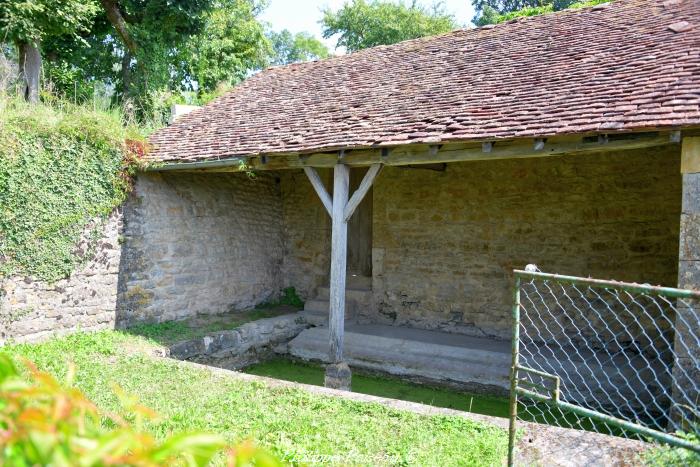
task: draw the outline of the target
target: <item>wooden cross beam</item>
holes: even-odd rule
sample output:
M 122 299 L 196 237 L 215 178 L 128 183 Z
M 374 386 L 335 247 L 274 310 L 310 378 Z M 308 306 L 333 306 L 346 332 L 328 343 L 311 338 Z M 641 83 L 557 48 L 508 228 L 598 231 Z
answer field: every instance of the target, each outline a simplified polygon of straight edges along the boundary
M 311 167 L 304 167 L 304 171 L 332 219 L 331 269 L 330 274 L 330 311 L 329 316 L 330 360 L 334 365 L 343 361 L 343 349 L 345 302 L 346 269 L 347 253 L 347 223 L 369 190 L 381 169 L 381 164 L 372 164 L 354 194 L 349 199 L 349 167 L 342 163 L 337 163 L 334 167 L 334 174 L 333 197 L 329 195 L 315 169 Z
M 330 196 L 327 192 L 317 172 L 314 168 L 310 167 L 304 167 L 304 171 L 306 174 L 314 189 L 321 200 L 328 214 L 332 216 L 332 200 Z

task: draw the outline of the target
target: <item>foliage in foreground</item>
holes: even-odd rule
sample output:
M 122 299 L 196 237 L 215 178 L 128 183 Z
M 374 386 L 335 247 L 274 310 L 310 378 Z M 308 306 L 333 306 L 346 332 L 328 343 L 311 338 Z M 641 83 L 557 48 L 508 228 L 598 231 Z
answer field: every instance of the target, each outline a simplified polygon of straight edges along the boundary
M 298 388 L 277 387 L 258 381 L 250 381 L 164 358 L 154 357 L 153 342 L 114 331 L 74 335 L 35 345 L 18 345 L 6 348 L 10 353 L 31 359 L 43 370 L 62 378 L 68 373 L 67 358 L 76 363 L 75 385 L 87 394 L 100 410 L 117 413 L 122 405 L 112 391 L 106 390 L 110 383 L 117 384 L 130 394 L 138 394 L 141 402 L 159 413 L 160 419 L 145 423 L 145 429 L 160 441 L 173 432 L 201 431 L 220 434 L 232 445 L 249 438 L 283 460 L 294 464 L 409 465 L 476 466 L 501 464 L 506 453 L 507 435 L 503 429 L 452 416 L 425 416 L 380 405 L 318 395 Z
M 700 467 L 700 454 L 691 451 L 687 449 L 667 446 L 660 447 L 648 450 L 644 453 L 643 458 L 646 465 L 656 467 Z M 675 435 L 694 443 L 700 443 L 700 435 L 697 433 L 687 433 L 679 432 Z
M 115 388 L 125 410 L 120 414 L 100 410 L 80 390 L 70 387 L 75 369 L 69 369 L 66 387 L 62 385 L 50 374 L 39 371 L 33 364 L 26 362 L 28 378 L 24 378 L 8 355 L 0 354 L 0 459 L 4 464 L 16 466 L 50 465 L 59 466 L 79 465 L 85 467 L 109 465 L 160 466 L 180 465 L 206 466 L 225 449 L 226 464 L 230 466 L 240 465 L 277 466 L 281 463 L 264 451 L 249 444 L 229 448 L 222 436 L 203 433 L 174 434 L 160 442 L 151 434 L 144 430 L 144 421 L 155 418 L 156 414 Z
M 114 208 L 124 200 L 130 187 L 130 178 L 145 147 L 142 137 L 135 130 L 124 127 L 118 115 L 94 111 L 87 108 L 68 104 L 44 105 L 29 105 L 17 99 L 0 97 L 0 276 L 17 274 L 32 276 L 51 282 L 65 277 L 84 259 L 88 257 L 91 244 L 100 231 L 102 223 Z

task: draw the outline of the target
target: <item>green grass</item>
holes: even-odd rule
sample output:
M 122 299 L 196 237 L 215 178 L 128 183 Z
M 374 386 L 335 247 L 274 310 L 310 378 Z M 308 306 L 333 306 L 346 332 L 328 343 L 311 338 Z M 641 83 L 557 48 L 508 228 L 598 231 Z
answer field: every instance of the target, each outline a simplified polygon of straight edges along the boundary
M 263 305 L 251 310 L 232 312 L 220 315 L 202 316 L 180 321 L 172 321 L 150 324 L 141 324 L 128 328 L 126 332 L 152 340 L 162 345 L 170 345 L 176 342 L 199 338 L 211 332 L 230 330 L 236 329 L 243 324 L 256 320 L 278 316 L 296 311 L 296 307 L 274 304 L 269 306 Z
M 15 357 L 26 357 L 60 378 L 66 374 L 68 360 L 75 362 L 77 369 L 75 384 L 103 409 L 119 411 L 119 403 L 110 386 L 117 384 L 161 415 L 160 421 L 151 423 L 148 428 L 158 437 L 176 431 L 202 430 L 222 434 L 233 442 L 252 438 L 287 461 L 317 464 L 329 459 L 337 464 L 462 465 L 501 465 L 506 453 L 507 435 L 504 430 L 452 416 L 428 416 L 392 409 L 379 405 L 317 395 L 295 388 L 272 387 L 260 382 L 245 381 L 188 366 L 176 361 L 154 357 L 154 343 L 142 337 L 110 331 L 88 334 L 78 334 L 36 345 L 13 345 L 4 349 Z
M 501 417 L 508 417 L 509 408 L 507 399 L 477 395 L 441 388 L 435 388 L 406 382 L 398 379 L 364 375 L 355 373 L 352 379 L 352 388 L 354 392 L 426 404 L 441 407 Z M 281 358 L 254 365 L 244 370 L 246 373 L 301 383 L 322 386 L 325 372 L 321 366 L 297 362 Z

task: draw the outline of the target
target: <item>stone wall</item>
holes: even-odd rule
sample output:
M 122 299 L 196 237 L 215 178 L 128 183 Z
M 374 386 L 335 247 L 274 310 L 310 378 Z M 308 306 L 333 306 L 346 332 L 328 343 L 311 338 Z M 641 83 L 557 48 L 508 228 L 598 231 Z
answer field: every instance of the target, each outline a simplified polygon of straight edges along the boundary
M 376 180 L 374 190 L 373 289 L 377 312 L 366 318 L 382 322 L 481 335 L 509 336 L 512 270 L 535 262 L 543 271 L 675 286 L 678 268 L 678 248 L 681 189 L 678 145 L 658 149 L 561 157 L 448 164 L 444 172 L 387 167 Z
M 683 185 L 682 210 L 680 221 L 679 264 L 678 287 L 700 290 L 700 137 L 684 138 L 684 143 Z M 697 402 L 700 398 L 700 300 L 678 301 L 678 316 L 676 320 L 677 331 L 675 342 L 675 348 L 678 364 L 674 369 L 674 377 L 679 387 L 674 387 L 673 396 L 676 411 L 674 415 L 677 419 L 694 420 L 698 417 L 690 408 L 697 406 Z
M 11 277 L 0 279 L 0 345 L 9 339 L 20 342 L 39 340 L 53 334 L 63 334 L 77 329 L 94 330 L 114 327 L 120 257 L 119 237 L 122 227 L 121 222 L 122 216 L 120 210 L 115 210 L 105 222 L 102 236 L 91 249 L 87 248 L 88 227 L 81 243 L 77 249 L 91 251 L 90 257 L 69 278 L 50 284 L 27 277 Z
M 678 147 L 662 149 L 564 157 L 449 164 L 444 172 L 420 169 L 386 168 L 375 181 L 373 217 L 373 282 L 374 306 L 366 309 L 364 318 L 385 323 L 505 337 L 509 332 L 511 269 L 535 262 L 544 271 L 674 285 L 678 274 L 678 248 L 681 187 Z M 6 278 L 3 284 L 1 338 L 38 339 L 54 331 L 101 328 L 147 321 L 162 321 L 249 307 L 274 296 L 284 287 L 294 286 L 303 298 L 314 297 L 317 286 L 327 285 L 330 253 L 330 220 L 303 171 L 260 174 L 253 180 L 242 174 L 139 174 L 134 191 L 123 208 L 124 226 L 118 211 L 110 218 L 94 257 L 69 278 L 52 286 L 19 278 Z M 322 179 L 330 186 L 330 170 L 321 170 Z
M 320 200 L 303 171 L 299 170 L 281 171 L 281 183 L 285 238 L 285 250 L 283 266 L 283 278 L 285 287 L 294 286 L 302 298 L 306 299 L 314 296 L 316 287 L 328 284 L 328 277 L 330 269 L 330 218 Z M 327 169 L 319 169 L 318 172 L 328 191 L 332 193 L 332 171 Z
M 283 219 L 279 179 L 273 174 L 261 174 L 252 179 L 244 174 L 143 174 L 138 176 L 133 194 L 125 205 L 125 224 L 117 322 L 121 326 L 143 321 L 155 322 L 174 320 L 197 314 L 215 314 L 231 309 L 245 309 L 275 296 L 282 288 L 283 240 Z

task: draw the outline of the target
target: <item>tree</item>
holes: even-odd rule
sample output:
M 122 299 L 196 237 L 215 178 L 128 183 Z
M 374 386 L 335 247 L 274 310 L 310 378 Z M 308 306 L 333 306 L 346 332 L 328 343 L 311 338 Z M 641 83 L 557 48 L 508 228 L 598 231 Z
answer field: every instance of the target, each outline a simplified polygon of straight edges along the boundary
M 476 13 L 472 21 L 474 25 L 478 27 L 483 26 L 489 24 L 493 24 L 497 23 L 500 15 L 491 5 L 485 4 L 481 10 Z
M 391 44 L 410 39 L 444 33 L 456 29 L 458 25 L 452 15 L 446 13 L 441 3 L 436 3 L 430 9 L 419 6 L 415 1 L 409 6 L 402 2 L 396 3 L 390 1 L 374 0 L 368 2 L 364 0 L 353 0 L 352 3 L 345 3 L 341 9 L 335 12 L 328 8 L 323 11 L 323 17 L 321 21 L 323 28 L 323 38 L 329 38 L 339 33 L 337 46 L 343 46 L 350 52 L 373 46 Z
M 267 63 L 271 49 L 263 26 L 257 17 L 264 5 L 262 0 L 142 0 L 99 0 L 99 13 L 93 19 L 91 26 L 79 38 L 64 35 L 47 42 L 44 52 L 51 65 L 46 69 L 59 94 L 89 96 L 90 90 L 104 82 L 113 92 L 113 99 L 133 109 L 137 118 L 154 115 L 155 107 L 165 107 L 164 95 L 172 101 L 182 101 L 182 93 L 206 95 L 221 85 L 233 84 Z
M 181 89 L 196 90 L 202 93 L 208 93 L 221 86 L 230 86 L 242 80 L 252 70 L 267 66 L 268 58 L 272 51 L 263 26 L 256 18 L 258 4 L 244 0 L 235 0 L 227 2 L 222 2 L 206 16 L 203 27 L 200 32 L 190 37 L 181 49 L 179 60 L 181 65 L 175 68 L 180 71 L 175 74 L 177 81 L 171 84 L 176 88 L 179 82 Z
M 326 58 L 330 55 L 326 46 L 322 42 L 306 32 L 301 32 L 293 34 L 286 29 L 280 32 L 270 32 L 269 37 L 273 51 L 271 64 L 278 65 L 301 62 Z
M 117 0 L 100 0 L 106 17 L 112 29 L 106 33 L 111 36 L 115 33 L 121 44 L 121 78 L 118 88 L 123 97 L 132 98 L 145 95 L 149 89 L 156 89 L 166 86 L 170 80 L 172 59 L 177 56 L 177 52 L 187 41 L 190 37 L 200 32 L 205 26 L 207 14 L 221 2 L 213 0 Z
M 78 38 L 80 33 L 88 29 L 99 8 L 94 0 L 1 0 L 0 5 L 0 34 L 4 40 L 14 43 L 17 48 L 19 69 L 22 85 L 22 94 L 27 101 L 34 102 L 38 101 L 39 93 L 39 82 L 42 63 L 42 57 L 41 48 L 42 42 L 53 37 L 68 35 Z
M 553 11 L 557 11 L 568 8 L 577 3 L 577 0 L 471 0 L 476 13 L 472 21 L 477 26 L 481 26 L 489 24 L 493 24 L 518 16 L 532 16 Z

